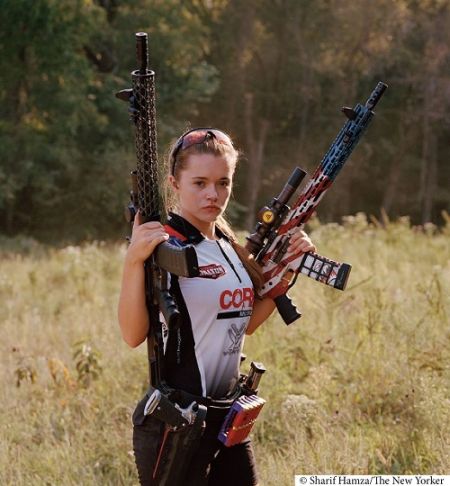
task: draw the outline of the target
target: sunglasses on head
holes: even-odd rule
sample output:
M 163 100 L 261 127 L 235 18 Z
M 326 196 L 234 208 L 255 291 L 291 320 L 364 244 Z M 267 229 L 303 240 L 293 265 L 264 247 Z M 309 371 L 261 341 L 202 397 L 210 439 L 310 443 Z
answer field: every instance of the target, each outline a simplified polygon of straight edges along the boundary
M 194 145 L 203 143 L 213 137 L 218 143 L 222 143 L 232 145 L 232 143 L 228 135 L 217 129 L 209 127 L 195 128 L 188 131 L 181 136 L 176 143 L 172 155 L 173 164 L 172 165 L 172 175 L 174 175 L 177 154 L 182 150 L 188 149 Z

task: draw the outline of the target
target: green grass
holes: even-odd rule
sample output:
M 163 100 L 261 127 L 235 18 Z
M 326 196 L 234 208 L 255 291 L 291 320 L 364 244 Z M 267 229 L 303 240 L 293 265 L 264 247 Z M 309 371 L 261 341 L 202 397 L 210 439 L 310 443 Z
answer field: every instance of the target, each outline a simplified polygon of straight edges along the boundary
M 301 276 L 291 294 L 305 316 L 287 328 L 276 314 L 246 341 L 244 371 L 251 360 L 262 361 L 268 370 L 262 379 L 260 394 L 268 401 L 252 435 L 263 485 L 292 485 L 294 474 L 385 474 L 450 474 L 450 300 L 449 226 L 438 232 L 432 225 L 422 229 L 411 228 L 407 220 L 368 223 L 364 215 L 346 218 L 344 225 L 313 225 L 312 237 L 322 254 L 354 265 L 347 291 L 338 292 Z M 0 277 L 0 319 L 2 364 L 0 370 L 0 485 L 122 485 L 137 484 L 131 448 L 131 412 L 145 389 L 147 377 L 145 346 L 133 351 L 120 339 L 116 313 L 124 246 L 97 243 L 58 250 L 44 248 L 27 240 L 20 253 L 12 251 L 20 246 L 20 241 L 2 242 Z

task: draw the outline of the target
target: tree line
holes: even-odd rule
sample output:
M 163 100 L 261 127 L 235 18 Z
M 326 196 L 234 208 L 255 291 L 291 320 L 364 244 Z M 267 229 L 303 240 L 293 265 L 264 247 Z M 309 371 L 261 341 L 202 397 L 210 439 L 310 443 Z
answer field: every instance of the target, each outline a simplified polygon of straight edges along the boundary
M 338 0 L 43 0 L 3 0 L 0 17 L 0 232 L 7 235 L 27 234 L 46 241 L 118 238 L 123 233 L 122 210 L 127 201 L 129 171 L 135 164 L 131 128 L 124 105 L 113 96 L 116 91 L 130 85 L 130 71 L 135 68 L 134 33 L 142 30 L 150 34 L 150 64 L 157 74 L 158 140 L 162 160 L 169 142 L 188 126 L 216 126 L 229 132 L 243 153 L 229 215 L 236 225 L 250 229 L 257 210 L 279 191 L 296 164 L 312 173 L 344 122 L 339 107 L 364 102 L 380 79 L 390 86 L 377 108 L 376 118 L 319 210 L 320 219 L 330 221 L 361 210 L 376 215 L 383 209 L 391 216 L 409 215 L 414 223 L 440 222 L 440 211 L 448 209 L 450 169 L 447 160 L 450 119 L 450 2 L 446 0 L 359 0 L 351 3 Z

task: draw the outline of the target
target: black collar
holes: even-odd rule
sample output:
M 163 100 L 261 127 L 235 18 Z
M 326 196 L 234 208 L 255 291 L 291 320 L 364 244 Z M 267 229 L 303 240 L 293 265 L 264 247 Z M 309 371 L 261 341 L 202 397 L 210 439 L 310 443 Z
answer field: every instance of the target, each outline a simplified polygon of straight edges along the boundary
M 204 235 L 194 226 L 185 219 L 179 215 L 169 211 L 169 217 L 167 223 L 172 228 L 179 233 L 186 237 L 189 243 L 195 244 L 199 243 L 205 239 Z M 215 230 L 215 234 L 220 238 L 224 238 L 228 240 L 226 236 L 216 225 Z

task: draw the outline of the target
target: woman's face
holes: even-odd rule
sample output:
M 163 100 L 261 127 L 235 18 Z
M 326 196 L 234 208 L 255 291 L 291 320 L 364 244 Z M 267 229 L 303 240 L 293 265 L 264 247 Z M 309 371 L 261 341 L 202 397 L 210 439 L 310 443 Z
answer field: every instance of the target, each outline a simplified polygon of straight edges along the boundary
M 180 171 L 178 181 L 171 175 L 170 181 L 173 188 L 178 195 L 180 215 L 194 223 L 213 223 L 225 211 L 230 197 L 235 164 L 225 158 L 209 154 L 191 154 L 188 158 L 184 169 Z

